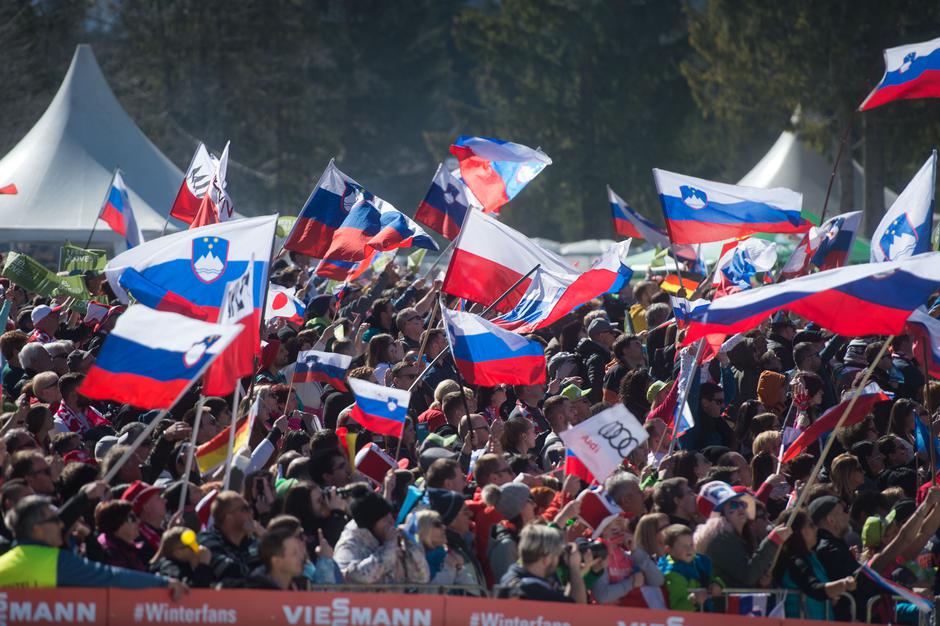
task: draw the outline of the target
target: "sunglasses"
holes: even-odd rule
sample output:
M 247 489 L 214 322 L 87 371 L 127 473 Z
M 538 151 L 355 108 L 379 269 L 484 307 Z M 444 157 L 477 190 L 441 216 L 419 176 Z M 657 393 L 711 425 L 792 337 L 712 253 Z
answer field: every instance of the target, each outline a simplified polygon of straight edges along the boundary
M 741 510 L 746 508 L 746 504 L 742 502 L 736 500 L 728 503 L 727 507 L 729 511 Z

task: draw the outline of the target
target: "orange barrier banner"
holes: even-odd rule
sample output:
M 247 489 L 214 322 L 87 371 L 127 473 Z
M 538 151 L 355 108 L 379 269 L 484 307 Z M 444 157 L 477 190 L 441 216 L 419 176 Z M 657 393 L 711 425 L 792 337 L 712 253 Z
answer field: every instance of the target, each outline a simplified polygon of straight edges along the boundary
M 0 626 L 36 624 L 77 624 L 99 626 L 176 626 L 184 624 L 267 626 L 596 626 L 805 626 L 811 622 L 721 614 L 650 610 L 619 607 L 448 596 L 391 593 L 287 592 L 260 590 L 215 590 L 193 589 L 178 602 L 173 601 L 167 589 L 136 590 L 59 588 L 55 589 L 0 589 Z

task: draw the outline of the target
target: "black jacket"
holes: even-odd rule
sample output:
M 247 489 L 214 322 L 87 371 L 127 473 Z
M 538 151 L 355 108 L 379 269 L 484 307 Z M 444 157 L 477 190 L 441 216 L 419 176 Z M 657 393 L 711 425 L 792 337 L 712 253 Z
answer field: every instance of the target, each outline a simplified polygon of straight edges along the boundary
M 257 540 L 250 536 L 245 538 L 240 545 L 236 545 L 229 541 L 217 528 L 209 530 L 199 534 L 198 543 L 212 552 L 212 558 L 209 565 L 216 580 L 235 579 L 245 579 L 259 564 L 257 552 L 258 545 Z
M 590 399 L 592 403 L 601 402 L 603 394 L 603 385 L 606 365 L 611 360 L 611 353 L 599 344 L 589 338 L 582 338 L 576 348 L 576 353 L 581 360 L 582 366 L 582 377 L 585 384 L 589 385 L 591 390 Z
M 521 564 L 516 563 L 511 566 L 500 580 L 496 596 L 502 598 L 515 598 L 540 601 L 573 603 L 575 601 L 561 591 L 556 580 L 540 578 L 526 571 Z
M 194 569 L 188 563 L 175 561 L 166 557 L 162 557 L 150 565 L 150 572 L 161 575 L 168 578 L 174 578 L 183 582 L 191 587 L 200 588 L 209 588 L 215 581 L 212 568 L 207 565 L 200 564 Z
M 814 552 L 825 570 L 830 582 L 849 576 L 854 576 L 860 567 L 847 543 L 827 530 L 820 528 L 817 532 L 818 540 Z M 849 621 L 850 615 L 850 606 L 847 600 L 841 599 L 835 603 L 834 614 L 838 621 Z M 857 603 L 863 597 L 857 593 L 863 588 L 862 580 L 866 577 L 859 577 L 859 585 L 854 595 Z M 863 603 L 858 607 L 864 607 Z

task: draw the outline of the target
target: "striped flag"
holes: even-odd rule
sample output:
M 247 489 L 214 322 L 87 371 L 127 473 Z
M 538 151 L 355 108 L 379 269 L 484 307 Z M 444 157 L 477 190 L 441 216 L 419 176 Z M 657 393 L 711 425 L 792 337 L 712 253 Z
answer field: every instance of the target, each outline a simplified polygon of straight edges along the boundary
M 899 584 L 884 577 L 871 568 L 871 560 L 867 563 L 862 565 L 861 569 L 870 579 L 893 595 L 901 596 L 906 601 L 914 605 L 920 612 L 930 613 L 933 609 L 933 603 L 928 599 Z
M 211 471 L 226 462 L 227 456 L 230 425 L 224 429 L 211 440 L 197 447 L 195 456 L 200 472 L 204 474 Z M 260 394 L 252 404 L 247 417 L 241 421 L 236 430 L 232 452 L 233 456 L 249 445 L 250 436 L 259 410 Z

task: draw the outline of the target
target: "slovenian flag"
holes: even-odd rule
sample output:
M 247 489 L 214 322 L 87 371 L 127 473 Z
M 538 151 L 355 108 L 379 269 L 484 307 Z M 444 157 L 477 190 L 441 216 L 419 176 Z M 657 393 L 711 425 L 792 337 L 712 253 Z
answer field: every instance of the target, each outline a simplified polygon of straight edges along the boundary
M 667 230 L 672 242 L 678 244 L 704 243 L 742 237 L 757 233 L 802 233 L 808 230 L 812 224 L 801 217 L 802 195 L 789 189 L 781 188 L 764 189 L 732 185 L 705 180 L 654 168 L 653 174 L 665 217 Z
M 541 344 L 499 327 L 477 315 L 452 310 L 442 307 L 441 312 L 454 361 L 460 373 L 468 383 L 484 386 L 494 386 L 499 384 L 526 385 L 542 384 L 546 382 L 546 363 L 543 348 Z
M 107 223 L 113 231 L 124 237 L 128 249 L 138 246 L 144 241 L 142 233 L 136 221 L 131 205 L 128 192 L 119 168 L 114 173 L 112 181 L 103 205 L 100 210 L 99 218 Z
M 284 318 L 291 322 L 300 325 L 304 324 L 304 315 L 306 308 L 303 302 L 294 295 L 294 290 L 286 288 L 280 285 L 270 284 L 267 298 L 265 314 L 265 323 L 276 318 Z
M 520 302 L 508 313 L 492 321 L 499 326 L 523 334 L 549 326 L 585 303 L 604 294 L 619 292 L 632 276 L 633 272 L 625 263 L 630 247 L 630 240 L 613 244 L 593 265 L 590 269 L 580 275 L 574 274 L 561 275 L 548 271 L 538 270 L 533 276 L 531 284 Z
M 860 111 L 868 110 L 896 100 L 940 97 L 940 37 L 929 41 L 892 48 L 884 50 L 885 66 L 885 74 L 879 83 L 858 107 Z
M 354 205 L 362 199 L 365 190 L 361 185 L 341 171 L 331 159 L 299 214 L 284 244 L 286 250 L 295 251 L 317 258 L 323 258 L 329 249 L 335 233 L 340 228 Z
M 862 211 L 854 211 L 835 216 L 826 221 L 820 228 L 818 244 L 810 260 L 811 264 L 822 270 L 837 268 L 847 264 L 855 237 L 861 222 Z
M 897 260 L 930 251 L 930 237 L 934 204 L 934 196 L 936 173 L 936 149 L 886 212 L 872 234 L 870 261 L 875 262 Z
M 195 320 L 173 313 L 156 311 L 141 305 L 134 305 L 118 317 L 115 326 L 106 339 L 96 361 L 78 391 L 88 398 L 126 403 L 141 409 L 169 409 L 244 328 L 239 325 L 218 325 Z
M 470 205 L 463 182 L 454 177 L 444 166 L 440 164 L 424 199 L 419 206 L 413 218 L 451 241 L 458 235 L 466 214 L 470 209 Z
M 779 310 L 788 310 L 833 332 L 847 336 L 892 335 L 900 333 L 912 312 L 923 303 L 940 284 L 940 253 L 933 252 L 895 262 L 862 264 L 834 269 L 730 295 L 694 311 L 685 342 L 689 343 L 706 335 L 720 333 L 729 335 L 750 330 Z
M 229 425 L 209 441 L 197 447 L 195 457 L 200 472 L 204 474 L 220 466 L 228 459 L 228 444 L 231 426 Z M 241 421 L 236 430 L 232 450 L 233 456 L 249 446 L 249 442 L 259 408 L 260 394 L 251 405 L 248 416 Z
M 450 148 L 450 152 L 458 159 L 463 180 L 483 206 L 486 212 L 499 212 L 500 208 L 511 200 L 552 161 L 543 151 L 518 144 L 498 139 L 474 136 L 460 136 Z
M 355 399 L 355 405 L 351 413 L 351 418 L 357 423 L 369 431 L 393 437 L 400 438 L 403 430 L 410 400 L 410 392 L 375 384 L 359 379 L 350 378 L 348 382 Z
M 335 353 L 330 353 L 313 350 L 298 352 L 292 381 L 295 386 L 316 382 L 330 385 L 337 390 L 344 392 L 348 391 L 345 381 L 345 375 L 351 364 L 352 357 Z
M 607 189 L 609 202 L 611 207 L 615 233 L 620 236 L 647 240 L 650 244 L 664 248 L 668 248 L 670 244 L 668 233 L 639 214 L 608 186 Z

